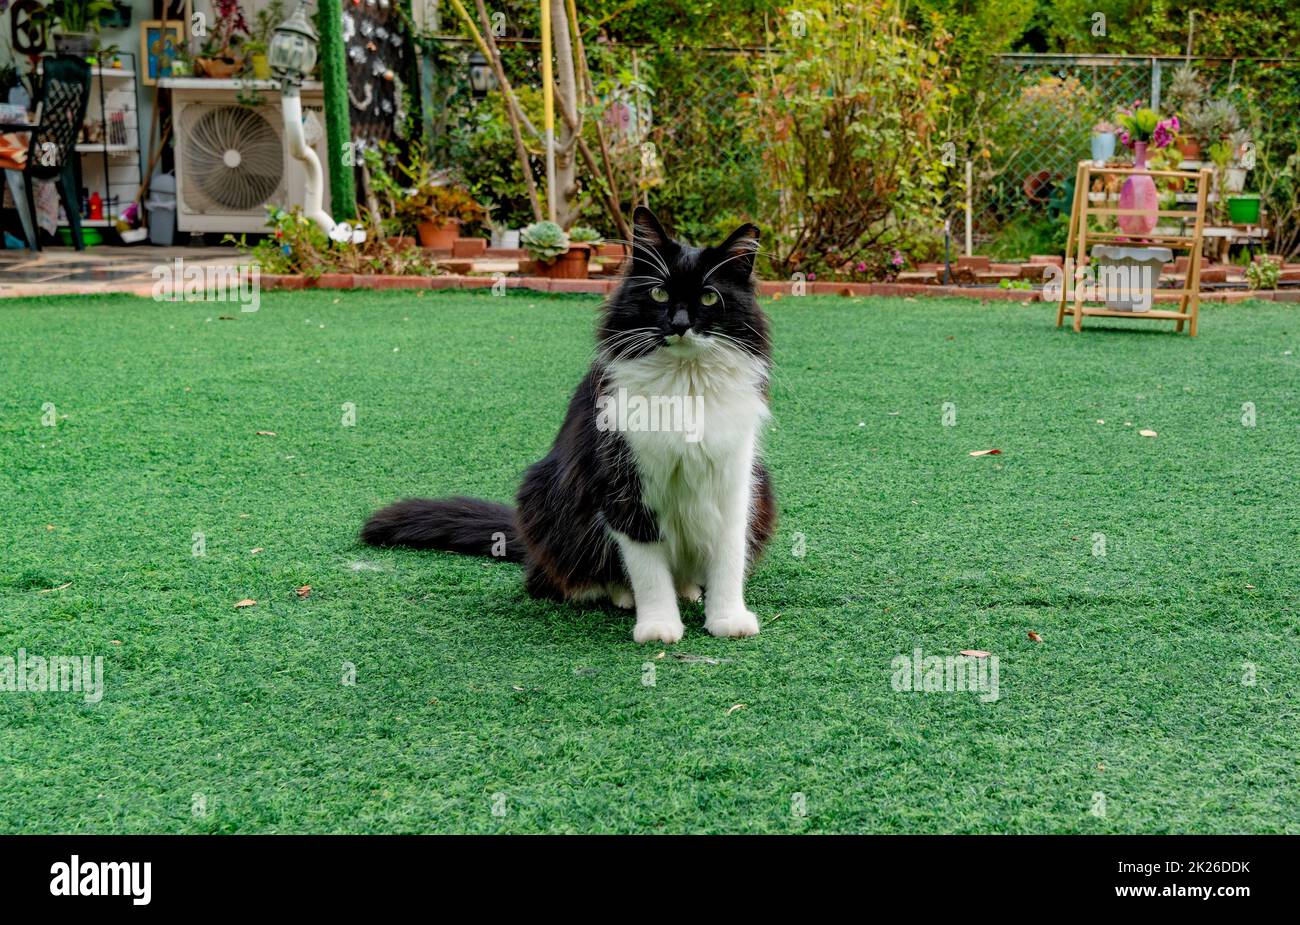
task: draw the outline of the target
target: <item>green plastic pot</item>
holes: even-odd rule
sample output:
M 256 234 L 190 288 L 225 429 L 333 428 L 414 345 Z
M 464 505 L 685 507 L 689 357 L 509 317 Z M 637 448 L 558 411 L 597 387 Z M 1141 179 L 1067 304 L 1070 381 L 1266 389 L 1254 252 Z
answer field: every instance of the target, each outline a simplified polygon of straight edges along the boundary
M 1228 196 L 1228 212 L 1230 221 L 1236 224 L 1253 224 L 1258 223 L 1260 215 L 1260 196 L 1255 194 Z
M 103 236 L 100 229 L 82 226 L 82 243 L 87 247 L 103 244 Z M 63 246 L 68 247 L 74 246 L 72 231 L 70 227 L 60 227 L 58 232 L 60 240 Z

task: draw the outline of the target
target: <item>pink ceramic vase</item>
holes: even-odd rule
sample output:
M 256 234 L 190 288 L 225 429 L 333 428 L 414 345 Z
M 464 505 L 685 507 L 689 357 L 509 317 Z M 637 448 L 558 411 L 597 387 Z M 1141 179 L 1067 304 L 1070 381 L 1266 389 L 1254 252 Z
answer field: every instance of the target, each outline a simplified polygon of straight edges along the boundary
M 1119 207 L 1123 209 L 1138 209 L 1150 214 L 1122 215 L 1118 216 L 1118 224 L 1125 233 L 1137 236 L 1144 236 L 1153 231 L 1157 223 L 1158 198 L 1154 181 L 1149 175 L 1139 174 L 1128 177 L 1121 188 Z M 1146 143 L 1134 142 L 1134 166 L 1138 169 L 1146 169 Z

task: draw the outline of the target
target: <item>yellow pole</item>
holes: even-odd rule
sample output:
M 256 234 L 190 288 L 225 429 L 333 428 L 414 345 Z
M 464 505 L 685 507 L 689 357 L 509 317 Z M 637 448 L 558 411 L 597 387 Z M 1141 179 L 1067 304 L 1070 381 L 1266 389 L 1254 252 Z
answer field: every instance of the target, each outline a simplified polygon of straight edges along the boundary
M 550 221 L 556 221 L 556 205 L 554 147 L 554 109 L 552 63 L 551 0 L 541 0 L 542 79 L 543 83 L 547 215 Z

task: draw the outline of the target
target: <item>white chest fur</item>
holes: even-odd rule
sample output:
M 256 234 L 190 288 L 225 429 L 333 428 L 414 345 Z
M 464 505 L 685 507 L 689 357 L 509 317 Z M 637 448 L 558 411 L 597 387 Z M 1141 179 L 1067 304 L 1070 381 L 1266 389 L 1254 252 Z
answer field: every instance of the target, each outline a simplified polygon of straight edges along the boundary
M 758 360 L 730 348 L 716 348 L 682 356 L 663 348 L 647 357 L 610 364 L 606 393 L 611 422 L 615 421 L 634 454 L 645 502 L 658 519 L 664 546 L 675 580 L 702 585 L 715 539 L 727 528 L 727 517 L 747 516 L 752 499 L 753 466 L 760 429 L 769 412 L 762 390 L 767 368 Z M 657 404 L 660 409 L 682 409 L 680 413 L 644 414 Z M 744 499 L 740 505 L 733 503 L 738 496 Z

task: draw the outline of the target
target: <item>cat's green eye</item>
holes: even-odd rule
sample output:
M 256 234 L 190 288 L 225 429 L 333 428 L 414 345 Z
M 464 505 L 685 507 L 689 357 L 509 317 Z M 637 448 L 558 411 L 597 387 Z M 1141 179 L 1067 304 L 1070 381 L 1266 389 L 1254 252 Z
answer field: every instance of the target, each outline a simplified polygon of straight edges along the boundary
M 669 301 L 669 294 L 663 287 L 654 287 L 650 293 L 651 297 L 655 302 L 662 303 Z
M 719 297 L 717 293 L 712 291 L 707 291 L 700 295 L 700 304 L 707 307 L 717 304 Z

